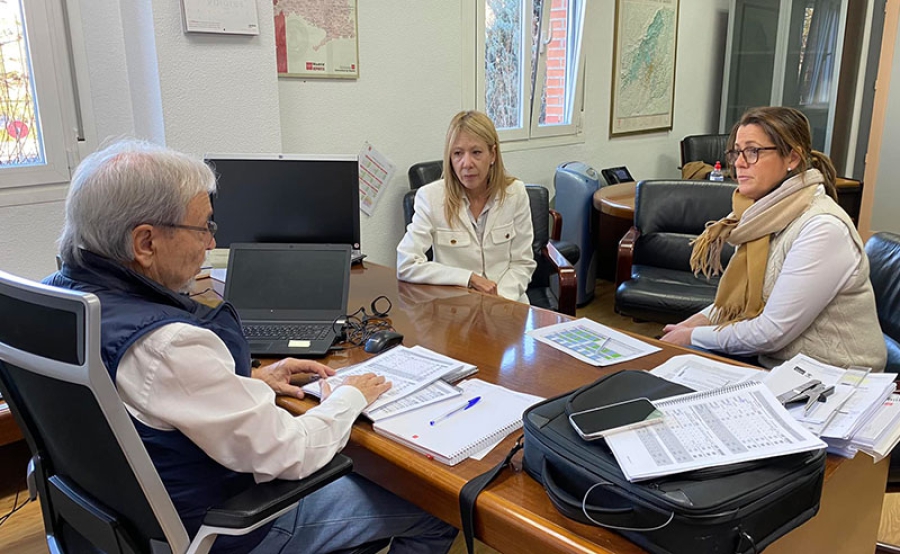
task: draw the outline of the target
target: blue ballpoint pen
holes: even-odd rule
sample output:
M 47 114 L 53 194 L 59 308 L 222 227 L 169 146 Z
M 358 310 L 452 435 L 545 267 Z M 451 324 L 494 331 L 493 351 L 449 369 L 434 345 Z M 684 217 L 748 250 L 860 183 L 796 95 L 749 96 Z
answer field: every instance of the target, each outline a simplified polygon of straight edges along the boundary
M 430 421 L 430 425 L 433 426 L 457 413 L 464 411 L 472 407 L 476 404 L 481 400 L 481 396 L 477 396 L 465 402 L 466 404 L 457 407 Z

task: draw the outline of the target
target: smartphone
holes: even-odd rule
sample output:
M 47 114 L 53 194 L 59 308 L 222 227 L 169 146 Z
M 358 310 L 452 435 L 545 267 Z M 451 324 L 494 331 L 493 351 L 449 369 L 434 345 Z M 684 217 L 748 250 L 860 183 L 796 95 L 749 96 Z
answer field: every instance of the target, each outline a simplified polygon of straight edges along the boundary
M 606 434 L 653 423 L 660 420 L 663 416 L 662 412 L 658 410 L 650 400 L 646 398 L 635 399 L 578 412 L 570 414 L 569 419 L 572 426 L 581 437 L 587 440 L 593 440 L 602 437 Z

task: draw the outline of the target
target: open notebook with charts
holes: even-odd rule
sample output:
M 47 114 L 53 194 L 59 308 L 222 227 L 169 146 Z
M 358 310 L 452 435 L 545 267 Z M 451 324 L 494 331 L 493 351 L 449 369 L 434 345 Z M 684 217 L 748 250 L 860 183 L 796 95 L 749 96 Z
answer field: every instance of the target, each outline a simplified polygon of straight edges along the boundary
M 392 383 L 392 387 L 362 411 L 363 415 L 374 421 L 391 416 L 451 397 L 459 396 L 459 389 L 442 380 L 445 376 L 457 374 L 474 366 L 435 353 L 421 347 L 411 348 L 397 346 L 363 362 L 340 369 L 325 381 L 333 388 L 339 386 L 347 376 L 371 373 L 382 376 Z M 303 387 L 304 392 L 317 397 L 321 395 L 321 382 L 313 381 Z
M 582 318 L 528 331 L 527 334 L 537 340 L 560 350 L 587 363 L 597 366 L 606 366 L 638 358 L 661 349 L 586 318 Z

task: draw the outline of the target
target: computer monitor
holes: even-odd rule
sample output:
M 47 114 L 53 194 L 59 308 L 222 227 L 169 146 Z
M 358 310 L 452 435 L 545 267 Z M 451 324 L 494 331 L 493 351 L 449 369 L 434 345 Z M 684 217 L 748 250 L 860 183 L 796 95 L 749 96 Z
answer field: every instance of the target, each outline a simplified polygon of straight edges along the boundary
M 274 154 L 270 155 L 208 155 L 206 160 L 218 177 L 218 192 L 212 196 L 213 218 L 219 229 L 215 237 L 218 247 L 225 248 L 236 242 L 323 243 L 350 244 L 355 251 L 360 249 L 360 234 L 358 164 L 356 156 L 322 156 Z

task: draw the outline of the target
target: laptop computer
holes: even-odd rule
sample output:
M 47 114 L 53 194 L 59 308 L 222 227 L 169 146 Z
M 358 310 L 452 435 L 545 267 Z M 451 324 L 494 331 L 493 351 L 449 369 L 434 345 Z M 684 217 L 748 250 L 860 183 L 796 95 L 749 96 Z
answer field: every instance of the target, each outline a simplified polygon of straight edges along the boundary
M 342 327 L 348 304 L 350 267 L 350 245 L 314 244 L 233 243 L 230 251 L 224 297 L 233 304 L 240 316 L 252 355 L 273 356 L 316 357 L 326 355 Z

